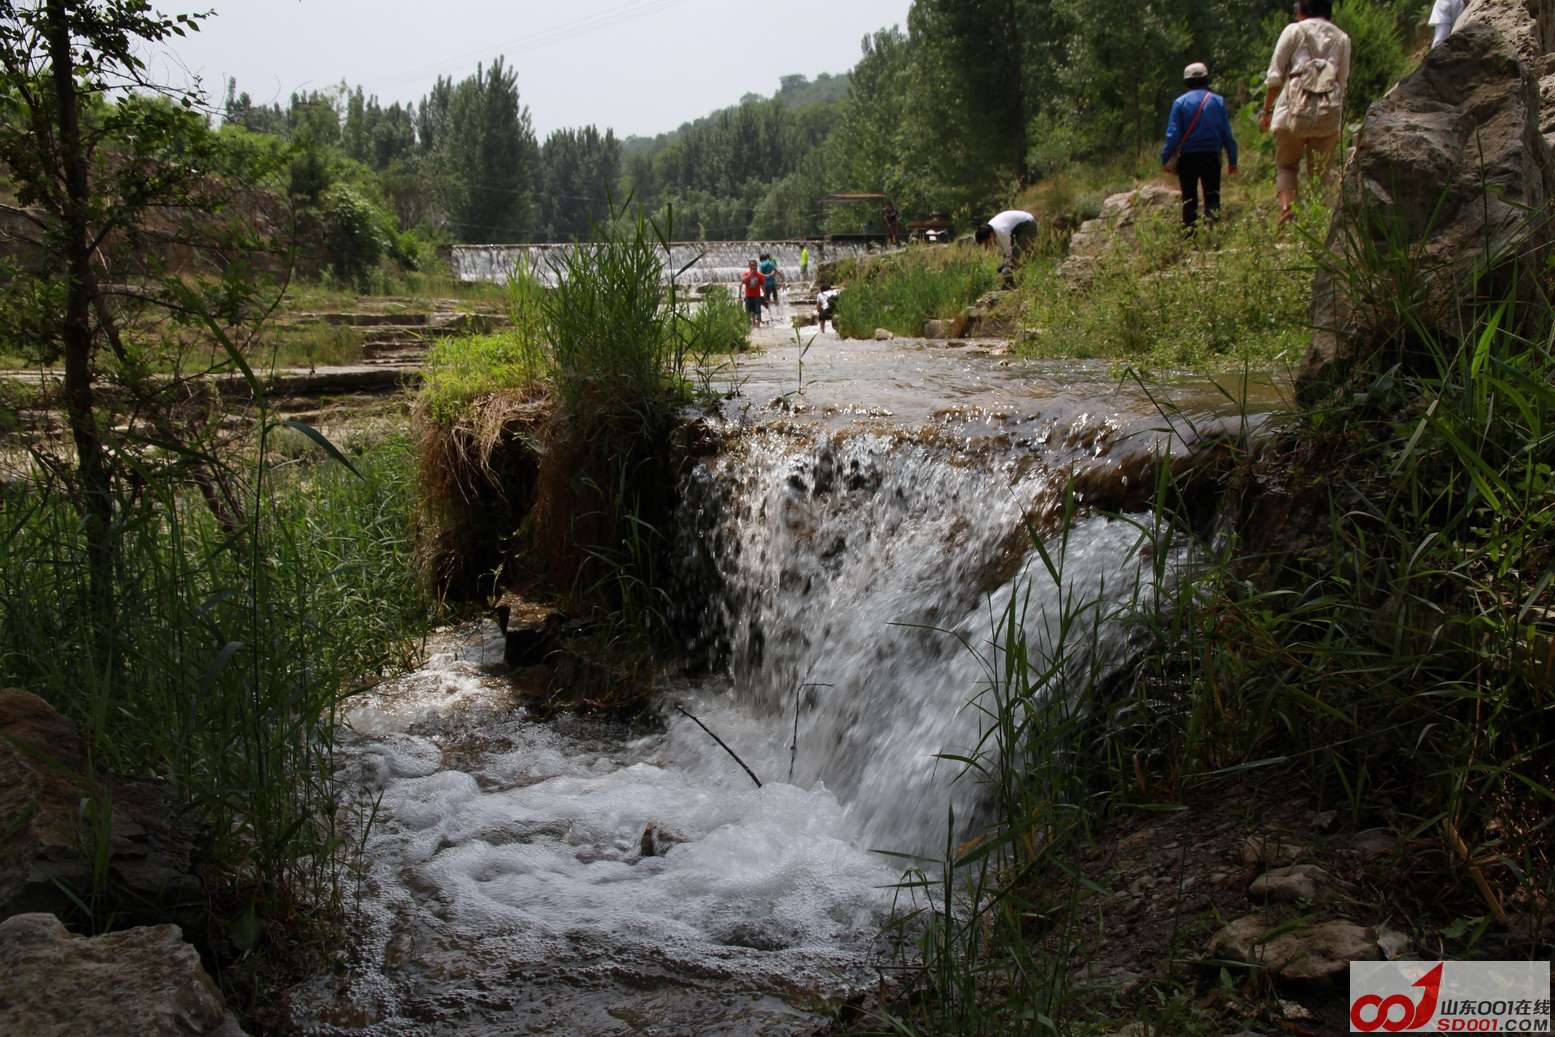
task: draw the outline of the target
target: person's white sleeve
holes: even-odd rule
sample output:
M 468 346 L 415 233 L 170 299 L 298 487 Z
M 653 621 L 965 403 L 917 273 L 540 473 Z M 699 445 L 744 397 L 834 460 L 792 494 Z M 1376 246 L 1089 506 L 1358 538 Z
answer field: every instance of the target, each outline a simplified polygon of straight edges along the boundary
M 1297 47 L 1298 23 L 1292 23 L 1285 28 L 1278 41 L 1266 77 L 1266 86 L 1277 89 L 1284 86 Z
M 1352 70 L 1353 42 L 1350 38 L 1346 37 L 1341 48 L 1341 58 L 1338 71 L 1339 83 L 1341 92 L 1347 91 L 1348 83 Z

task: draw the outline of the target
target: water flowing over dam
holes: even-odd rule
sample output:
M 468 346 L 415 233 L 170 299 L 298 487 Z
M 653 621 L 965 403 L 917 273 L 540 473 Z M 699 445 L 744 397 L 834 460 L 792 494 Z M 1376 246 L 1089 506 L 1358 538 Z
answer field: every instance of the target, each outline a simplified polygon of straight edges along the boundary
M 801 270 L 801 250 L 810 249 L 809 277 L 813 277 L 820 263 L 863 255 L 869 250 L 864 244 L 787 241 L 743 241 L 739 242 L 691 242 L 671 244 L 664 264 L 666 272 L 675 272 L 682 284 L 735 283 L 747 269 L 749 261 L 766 252 L 778 263 L 782 279 L 788 283 L 804 280 Z M 530 245 L 459 245 L 452 247 L 452 264 L 456 276 L 463 282 L 504 282 L 523 264 L 546 284 L 555 284 L 555 264 L 563 259 L 571 244 L 534 244 Z
M 356 701 L 342 766 L 360 805 L 374 809 L 349 968 L 293 990 L 290 1008 L 299 1029 L 318 1034 L 799 1034 L 817 1022 L 809 1007 L 871 986 L 884 953 L 876 941 L 904 865 L 879 850 L 934 856 L 945 844 L 950 806 L 963 830 L 975 819 L 984 792 L 941 754 L 973 750 L 988 720 L 977 705 L 995 624 L 1011 603 L 1035 653 L 1053 644 L 1060 615 L 1076 601 L 1126 602 L 1148 566 L 1138 521 L 1081 513 L 1061 554 L 1063 588 L 1056 586 L 1034 551 L 1029 529 L 1046 529 L 1077 472 L 1127 482 L 1154 450 L 1224 420 L 1228 394 L 1202 380 L 1166 385 L 1154 401 L 1118 385 L 1102 367 L 1015 365 L 971 352 L 828 341 L 824 355 L 810 354 L 800 393 L 799 349 L 773 348 L 749 363 L 717 420 L 726 445 L 685 476 L 678 537 L 689 654 L 713 664 L 662 687 L 656 715 L 632 724 L 576 717 L 537 722 L 514 698 L 495 625 L 477 622 L 442 634 L 425 668 Z M 1121 630 L 1104 619 L 1086 663 L 1104 667 L 1125 649 Z M 761 788 L 677 706 L 698 717 L 762 778 Z

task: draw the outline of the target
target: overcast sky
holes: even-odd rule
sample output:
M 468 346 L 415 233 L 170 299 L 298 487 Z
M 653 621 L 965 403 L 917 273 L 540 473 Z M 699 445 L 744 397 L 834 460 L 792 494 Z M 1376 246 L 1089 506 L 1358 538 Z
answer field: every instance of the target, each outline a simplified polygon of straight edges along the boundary
M 176 83 L 198 74 L 213 103 L 219 104 L 229 75 L 257 101 L 285 103 L 292 90 L 322 89 L 343 79 L 388 102 L 420 99 L 439 74 L 461 78 L 500 53 L 518 70 L 520 93 L 542 138 L 553 128 L 592 123 L 624 135 L 661 133 L 752 92 L 772 94 L 781 75 L 844 72 L 856 62 L 863 35 L 904 21 L 911 0 L 779 0 L 732 3 L 725 0 L 245 0 L 208 0 L 207 4 L 162 0 L 154 5 L 167 13 L 215 7 L 202 31 L 174 45 L 152 64 Z

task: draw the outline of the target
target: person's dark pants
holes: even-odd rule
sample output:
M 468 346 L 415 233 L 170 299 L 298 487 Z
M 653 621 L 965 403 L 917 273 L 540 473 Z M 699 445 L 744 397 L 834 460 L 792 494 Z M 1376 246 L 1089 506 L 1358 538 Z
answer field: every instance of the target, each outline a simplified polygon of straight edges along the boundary
M 1199 192 L 1202 184 L 1204 208 L 1205 215 L 1211 220 L 1218 219 L 1221 209 L 1221 176 L 1220 152 L 1186 153 L 1180 156 L 1178 170 L 1182 196 L 1183 224 L 1188 227 L 1196 226 L 1199 213 Z

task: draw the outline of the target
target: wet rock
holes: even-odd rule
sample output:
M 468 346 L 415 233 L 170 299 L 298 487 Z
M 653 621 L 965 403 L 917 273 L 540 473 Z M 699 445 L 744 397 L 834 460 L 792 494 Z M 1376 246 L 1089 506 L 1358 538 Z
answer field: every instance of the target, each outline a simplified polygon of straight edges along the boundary
M 650 822 L 645 828 L 640 843 L 640 857 L 645 858 L 663 857 L 673 846 L 687 842 L 686 837 L 655 822 Z
M 928 320 L 925 325 L 922 337 L 932 340 L 944 340 L 950 337 L 951 326 L 950 322 L 941 320 Z
M 947 330 L 947 337 L 956 339 L 973 338 L 1004 338 L 1013 333 L 1013 327 L 1005 313 L 1005 301 L 1011 293 L 1003 290 L 996 290 L 986 294 L 952 323 Z
M 1344 890 L 1344 884 L 1322 867 L 1311 864 L 1302 864 L 1273 870 L 1259 877 L 1251 885 L 1248 896 L 1256 901 L 1270 903 L 1309 902 L 1329 902 L 1339 898 Z
M 844 485 L 849 492 L 876 492 L 882 481 L 882 476 L 877 466 L 871 463 L 866 463 L 854 458 L 849 461 Z
M 538 666 L 544 663 L 564 638 L 568 629 L 568 619 L 559 612 L 510 595 L 502 600 L 496 607 L 497 617 L 505 637 L 504 660 L 509 666 L 517 668 Z
M 1243 864 L 1250 867 L 1279 868 L 1286 867 L 1294 864 L 1307 855 L 1307 849 L 1295 844 L 1284 842 L 1274 836 L 1266 835 L 1249 836 L 1244 842 L 1240 854 Z
M 132 929 L 91 938 L 71 935 L 52 914 L 23 914 L 0 923 L 0 976 L 5 977 L 0 999 L 0 1032 L 35 1037 L 75 1037 L 86 1034 L 134 1034 L 138 1037 L 242 1037 L 243 1030 L 227 1010 L 219 990 L 201 966 L 198 955 L 174 925 Z
M 1382 954 L 1372 931 L 1345 920 L 1335 920 L 1304 927 L 1269 938 L 1277 926 L 1261 915 L 1253 915 L 1236 920 L 1219 931 L 1211 939 L 1208 951 L 1210 957 L 1237 961 L 1261 967 L 1279 979 L 1295 982 L 1325 981 L 1348 973 L 1349 962 L 1377 960 Z
M 794 939 L 793 934 L 784 932 L 775 925 L 751 921 L 736 924 L 721 936 L 720 942 L 726 946 L 737 947 L 767 952 L 778 951 L 793 945 Z
M 83 741 L 73 723 L 58 714 L 38 697 L 22 691 L 0 691 L 0 824 L 6 831 L 0 843 L 0 917 L 30 912 L 72 914 L 76 908 L 66 889 L 79 895 L 91 891 L 92 875 L 85 810 L 112 805 L 108 831 L 108 895 L 130 918 L 175 916 L 181 921 L 197 920 L 202 888 L 190 869 L 194 832 L 178 822 L 172 795 L 162 782 L 115 780 L 90 771 Z
M 895 334 L 887 329 L 881 328 L 876 328 L 873 338 L 877 341 L 890 341 L 896 338 Z
M 814 483 L 813 492 L 815 496 L 824 496 L 830 493 L 834 488 L 836 479 L 836 460 L 834 454 L 829 450 L 823 450 L 817 458 L 814 474 Z
M 1555 192 L 1555 159 L 1545 135 L 1555 122 L 1555 106 L 1545 106 L 1540 87 L 1555 87 L 1545 71 L 1555 33 L 1555 5 L 1548 0 L 1481 0 L 1465 12 L 1449 40 L 1427 53 L 1420 68 L 1370 108 L 1344 179 L 1341 204 L 1329 237 L 1329 249 L 1341 258 L 1347 251 L 1407 242 L 1421 286 L 1410 301 L 1412 320 L 1452 336 L 1476 317 L 1473 300 L 1499 301 L 1512 291 L 1539 306 L 1537 275 L 1552 238 L 1549 219 L 1530 219 L 1530 213 L 1546 213 Z M 1319 400 L 1343 385 L 1354 368 L 1391 336 L 1395 302 L 1355 292 L 1355 283 L 1320 263 L 1312 303 L 1313 339 L 1297 381 L 1298 395 L 1305 401 Z M 1480 274 L 1488 255 L 1491 275 Z

